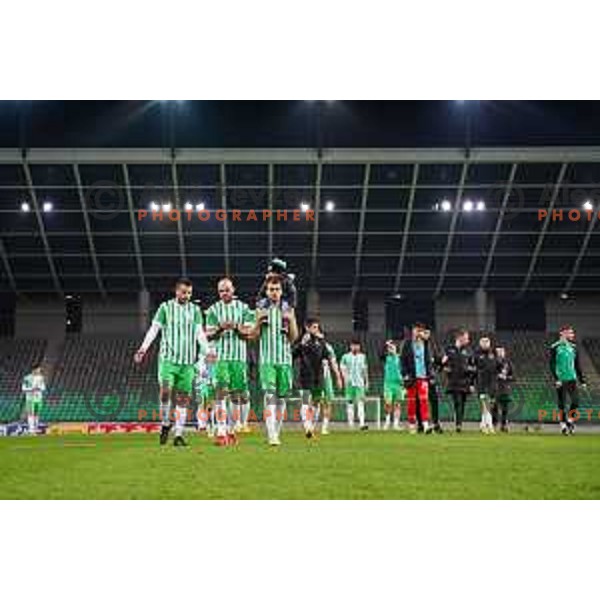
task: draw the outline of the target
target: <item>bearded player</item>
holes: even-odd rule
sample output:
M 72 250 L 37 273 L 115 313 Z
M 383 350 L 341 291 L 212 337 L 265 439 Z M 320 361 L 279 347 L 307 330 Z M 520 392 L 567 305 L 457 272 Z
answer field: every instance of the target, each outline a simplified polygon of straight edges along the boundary
M 281 429 L 286 406 L 286 399 L 289 395 L 292 387 L 292 356 L 291 345 L 298 336 L 298 330 L 294 310 L 288 306 L 282 306 L 282 279 L 277 275 L 269 275 L 265 281 L 267 301 L 263 307 L 256 310 L 256 318 L 251 337 L 259 340 L 259 378 L 264 397 L 265 417 L 268 441 L 271 446 L 279 446 Z
M 235 288 L 231 279 L 225 276 L 218 282 L 217 289 L 220 300 L 210 306 L 206 313 L 206 332 L 209 339 L 214 342 L 217 356 L 214 373 L 216 397 L 217 435 L 216 445 L 226 445 L 227 441 L 231 442 L 231 432 L 227 432 L 227 418 L 228 402 L 231 402 L 230 419 L 236 432 L 248 430 L 247 423 L 250 406 L 247 367 L 247 341 L 253 327 L 254 316 L 248 305 L 234 297 Z
M 135 363 L 142 363 L 150 346 L 160 332 L 161 336 L 158 369 L 160 412 L 162 425 L 159 439 L 161 445 L 166 445 L 171 427 L 171 411 L 173 400 L 176 406 L 175 415 L 174 446 L 187 446 L 183 434 L 188 410 L 191 404 L 191 398 L 199 349 L 202 354 L 207 354 L 208 346 L 203 327 L 203 318 L 200 308 L 191 302 L 193 287 L 191 280 L 181 277 L 176 283 L 174 299 L 161 303 L 154 317 L 152 324 L 134 357 Z

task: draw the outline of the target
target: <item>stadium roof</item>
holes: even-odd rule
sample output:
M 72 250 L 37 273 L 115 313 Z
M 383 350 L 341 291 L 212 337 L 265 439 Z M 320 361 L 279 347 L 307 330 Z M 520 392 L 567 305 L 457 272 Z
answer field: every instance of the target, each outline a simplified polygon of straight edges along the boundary
M 366 149 L 130 149 L 126 148 L 78 149 L 0 149 L 0 288 L 20 292 L 118 292 L 139 289 L 166 290 L 180 273 L 189 275 L 201 289 L 226 271 L 237 277 L 242 289 L 254 290 L 269 257 L 284 256 L 304 285 L 334 292 L 376 291 L 385 293 L 416 292 L 434 296 L 447 291 L 471 291 L 479 288 L 510 293 L 600 290 L 597 271 L 600 266 L 600 241 L 595 218 L 588 221 L 583 206 L 600 208 L 600 147 L 534 147 L 528 148 Z M 148 210 L 151 204 L 179 206 L 204 204 L 207 210 L 298 209 L 303 202 L 316 212 L 314 221 L 241 220 L 139 221 L 136 210 Z M 538 220 L 538 209 L 565 209 L 563 221 Z M 567 209 L 580 209 L 582 217 L 576 223 L 567 218 Z

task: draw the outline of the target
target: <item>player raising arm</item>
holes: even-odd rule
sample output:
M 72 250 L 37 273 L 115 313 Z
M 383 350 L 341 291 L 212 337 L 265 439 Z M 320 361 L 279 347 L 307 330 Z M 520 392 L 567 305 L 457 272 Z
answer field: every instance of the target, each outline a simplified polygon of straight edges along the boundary
M 177 407 L 175 414 L 175 427 L 174 446 L 186 446 L 183 434 L 188 409 L 190 405 L 198 351 L 205 355 L 209 349 L 203 329 L 203 320 L 200 308 L 190 301 L 193 289 L 192 282 L 186 278 L 181 278 L 176 282 L 174 298 L 161 304 L 145 337 L 134 358 L 136 363 L 141 363 L 153 341 L 160 332 L 161 336 L 158 371 L 160 411 L 162 424 L 160 435 L 160 445 L 166 444 L 171 427 L 171 407 L 173 399 Z

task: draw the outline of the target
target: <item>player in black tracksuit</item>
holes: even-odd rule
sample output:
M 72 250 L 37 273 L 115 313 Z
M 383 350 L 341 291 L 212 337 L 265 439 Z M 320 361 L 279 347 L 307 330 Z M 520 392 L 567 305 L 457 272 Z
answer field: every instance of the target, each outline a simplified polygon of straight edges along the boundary
M 464 417 L 464 413 L 467 395 L 473 391 L 473 387 L 475 368 L 473 362 L 472 354 L 469 345 L 470 339 L 468 330 L 460 329 L 454 334 L 454 343 L 447 347 L 442 362 L 447 379 L 446 388 L 453 400 L 455 412 L 455 429 L 457 433 L 461 433 Z
M 492 417 L 490 409 L 496 386 L 497 372 L 496 368 L 497 364 L 496 355 L 489 336 L 484 335 L 480 338 L 478 347 L 474 354 L 474 364 L 476 369 L 475 380 L 475 386 L 481 408 L 481 419 L 480 428 L 482 432 L 487 434 L 495 432 L 492 421 Z
M 338 387 L 341 388 L 341 379 L 336 359 L 329 347 L 320 328 L 320 322 L 316 319 L 308 319 L 305 324 L 305 332 L 301 339 L 292 347 L 292 357 L 297 362 L 298 370 L 298 381 L 302 401 L 301 415 L 306 437 L 311 438 L 314 433 L 314 422 L 319 405 L 324 405 L 327 401 L 324 382 L 324 360 L 329 362 L 331 372 L 335 375 Z
M 443 433 L 439 418 L 440 386 L 439 387 L 438 375 L 442 368 L 442 355 L 436 350 L 436 346 L 431 338 L 431 330 L 427 328 L 424 332 L 424 338 L 429 348 L 429 354 L 431 363 L 429 387 L 429 401 L 431 421 L 434 433 Z M 420 416 L 420 412 L 418 409 L 417 414 L 419 428 L 422 428 Z
M 512 363 L 506 356 L 505 347 L 499 346 L 496 349 L 496 387 L 492 404 L 492 416 L 493 426 L 497 428 L 498 420 L 498 408 L 500 408 L 501 418 L 501 431 L 508 432 L 508 412 L 511 400 L 512 388 L 512 384 L 514 380 L 514 375 Z

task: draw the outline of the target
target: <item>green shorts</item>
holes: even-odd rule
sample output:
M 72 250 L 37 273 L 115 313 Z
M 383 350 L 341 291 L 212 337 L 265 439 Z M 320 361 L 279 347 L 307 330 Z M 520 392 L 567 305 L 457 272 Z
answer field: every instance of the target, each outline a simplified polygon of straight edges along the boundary
M 384 383 L 383 395 L 385 403 L 395 403 L 399 402 L 404 401 L 405 397 L 405 388 L 401 382 L 397 382 L 395 383 L 392 382 L 388 383 Z
M 310 393 L 311 401 L 316 402 L 323 403 L 328 401 L 325 388 L 320 387 L 313 388 L 300 390 L 301 394 L 308 392 Z
M 209 403 L 214 401 L 215 395 L 215 386 L 211 383 L 205 382 L 201 382 L 196 385 L 197 398 L 199 402 L 204 403 Z
M 215 386 L 219 389 L 230 391 L 237 391 L 248 392 L 247 364 L 242 361 L 229 361 L 225 360 L 216 362 L 214 375 L 215 381 Z
M 183 365 L 164 360 L 159 360 L 158 371 L 158 380 L 160 385 L 167 387 L 173 390 L 188 394 L 192 393 L 194 379 L 196 375 L 196 368 L 194 364 L 187 365 Z
M 26 413 L 31 414 L 39 415 L 41 411 L 43 403 L 42 399 L 26 399 L 25 403 Z
M 356 400 L 365 400 L 365 388 L 356 386 L 347 386 L 345 389 L 345 397 L 347 401 L 352 402 Z
M 323 401 L 326 402 L 332 402 L 335 397 L 335 395 L 333 383 L 331 380 L 327 381 L 326 379 L 324 386 L 324 397 Z
M 287 364 L 280 365 L 278 364 L 264 363 L 259 366 L 259 371 L 261 387 L 263 392 L 274 392 L 280 397 L 285 397 L 289 396 L 292 388 L 292 366 Z

